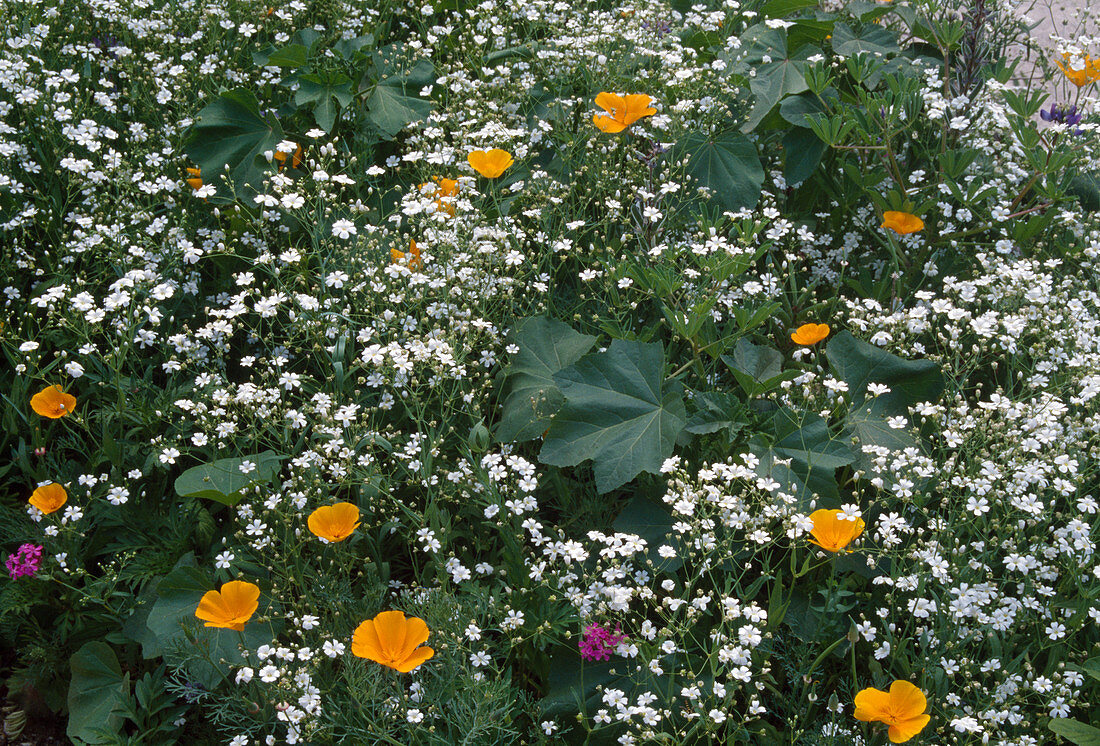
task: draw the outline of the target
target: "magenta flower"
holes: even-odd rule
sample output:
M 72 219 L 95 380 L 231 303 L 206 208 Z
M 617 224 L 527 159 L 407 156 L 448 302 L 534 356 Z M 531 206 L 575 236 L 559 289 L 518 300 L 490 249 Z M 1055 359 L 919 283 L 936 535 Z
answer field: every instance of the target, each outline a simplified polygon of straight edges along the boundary
M 582 639 L 578 644 L 582 659 L 586 661 L 608 660 L 615 647 L 628 639 L 626 635 L 622 634 L 620 625 L 616 624 L 614 632 L 604 625 L 593 623 L 585 627 Z
M 43 546 L 25 543 L 14 553 L 9 556 L 6 561 L 6 567 L 12 579 L 17 579 L 22 576 L 32 576 L 38 571 L 41 561 Z

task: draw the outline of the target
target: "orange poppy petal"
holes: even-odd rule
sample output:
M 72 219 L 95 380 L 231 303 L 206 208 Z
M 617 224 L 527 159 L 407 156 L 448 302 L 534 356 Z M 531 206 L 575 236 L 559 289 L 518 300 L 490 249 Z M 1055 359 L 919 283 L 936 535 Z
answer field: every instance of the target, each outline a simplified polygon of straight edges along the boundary
M 865 722 L 881 721 L 887 716 L 890 703 L 890 696 L 887 692 L 873 688 L 865 688 L 855 695 L 854 701 L 855 705 L 854 717 L 858 720 Z
M 900 721 L 890 727 L 888 731 L 889 740 L 893 743 L 902 743 L 909 740 L 921 732 L 927 725 L 931 719 L 929 715 L 921 715 L 916 717 Z
M 890 690 L 890 696 L 892 708 L 899 717 L 906 718 L 914 717 L 924 713 L 927 707 L 927 698 L 921 690 L 910 682 L 902 680 L 897 680 L 892 683 Z
M 400 657 L 405 658 L 413 654 L 417 647 L 426 642 L 429 636 L 429 629 L 426 623 L 423 619 L 416 617 L 409 617 L 406 621 L 406 628 L 404 645 Z
M 627 106 L 626 102 L 623 97 L 613 93 L 607 92 L 600 92 L 595 99 L 596 105 L 611 114 L 624 111 Z
M 430 647 L 424 646 L 417 649 L 393 668 L 403 673 L 407 673 L 427 660 L 434 656 L 434 650 Z
M 328 519 L 328 514 L 325 508 L 318 508 L 311 513 L 307 520 L 308 529 L 315 535 L 326 539 L 331 532 Z
M 387 658 L 398 659 L 403 651 L 406 634 L 406 623 L 404 613 L 397 610 L 381 612 L 374 617 L 374 627 L 378 637 L 382 651 Z
M 201 599 L 195 611 L 195 617 L 208 622 L 207 626 L 214 626 L 218 624 L 223 624 L 233 618 L 223 599 L 221 593 L 214 589 L 205 593 Z
M 260 592 L 259 587 L 255 584 L 243 581 L 231 581 L 224 584 L 221 589 L 221 595 L 226 606 L 233 614 L 234 618 L 250 618 L 258 608 Z
M 606 133 L 619 133 L 626 129 L 627 126 L 625 122 L 618 121 L 609 117 L 602 115 L 593 115 L 593 122 L 597 128 Z
M 352 653 L 358 657 L 369 659 L 378 662 L 382 662 L 383 654 L 381 643 L 372 620 L 365 620 L 354 630 L 352 641 Z
M 47 387 L 33 396 L 30 401 L 32 410 L 41 416 L 56 419 L 64 416 L 72 412 L 76 403 L 76 398 L 69 394 L 65 393 L 60 385 L 53 385 Z
M 27 502 L 45 514 L 50 514 L 60 509 L 67 502 L 67 493 L 62 485 L 55 483 L 41 486 L 34 490 Z

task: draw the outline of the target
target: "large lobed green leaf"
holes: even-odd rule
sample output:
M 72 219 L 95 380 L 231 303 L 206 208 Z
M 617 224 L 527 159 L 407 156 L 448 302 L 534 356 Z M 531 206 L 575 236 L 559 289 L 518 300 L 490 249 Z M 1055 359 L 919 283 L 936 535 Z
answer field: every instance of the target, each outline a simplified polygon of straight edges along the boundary
M 785 97 L 807 91 L 809 87 L 805 79 L 809 57 L 822 51 L 811 44 L 804 44 L 796 48 L 790 47 L 786 29 L 768 27 L 764 24 L 758 24 L 745 31 L 743 38 L 749 47 L 745 61 L 756 72 L 748 84 L 755 102 L 742 129 L 746 133 L 755 130 Z
M 687 168 L 688 174 L 701 185 L 711 190 L 713 199 L 725 210 L 734 211 L 755 206 L 759 200 L 764 177 L 764 171 L 755 145 L 747 137 L 731 132 L 722 133 L 712 136 L 694 131 L 677 142 L 677 153 L 690 156 Z
M 907 360 L 887 352 L 867 342 L 855 339 L 848 331 L 842 331 L 831 339 L 826 348 L 826 355 L 835 374 L 848 384 L 848 397 L 853 406 L 862 403 L 866 396 L 868 384 L 873 382 L 888 385 L 891 391 L 883 396 L 893 409 L 902 409 L 922 401 L 937 401 L 943 391 L 944 385 L 943 377 L 936 363 L 930 360 Z
M 1073 719 L 1052 719 L 1047 726 L 1053 732 L 1078 746 L 1100 746 L 1100 729 Z
M 432 103 L 420 96 L 421 89 L 433 83 L 435 78 L 435 72 L 431 62 L 426 59 L 420 59 L 410 70 L 402 72 L 395 71 L 382 77 L 378 82 L 368 98 L 366 104 L 369 120 L 385 137 L 392 139 L 410 123 L 426 118 L 432 108 Z
M 842 439 L 833 437 L 825 420 L 815 413 L 797 411 L 781 406 L 765 424 L 762 434 L 750 440 L 750 449 L 760 460 L 756 473 L 774 479 L 782 485 L 783 491 L 794 496 L 805 507 L 813 497 L 837 498 L 839 494 L 835 477 L 836 469 L 853 463 L 855 457 L 851 449 Z
M 280 461 L 285 458 L 270 451 L 266 451 L 259 454 L 245 457 L 220 459 L 213 462 L 188 469 L 177 478 L 174 484 L 175 491 L 182 497 L 192 496 L 212 500 L 233 507 L 243 498 L 243 490 L 250 486 L 270 481 L 278 473 Z M 245 461 L 251 462 L 256 468 L 246 474 L 240 470 Z
M 106 733 L 119 730 L 123 719 L 114 712 L 129 692 L 128 678 L 123 675 L 117 658 L 111 647 L 104 642 L 96 640 L 85 643 L 70 659 L 71 679 L 68 694 L 69 715 L 66 730 L 68 737 L 79 743 L 95 744 L 104 743 Z
M 496 428 L 495 438 L 501 442 L 526 441 L 542 435 L 550 425 L 551 419 L 561 406 L 563 397 L 553 378 L 554 374 L 577 361 L 595 345 L 596 338 L 577 332 L 562 322 L 543 317 L 521 319 L 509 336 L 509 341 L 517 345 L 519 350 L 506 372 L 504 388 L 505 397 L 501 419 Z
M 246 197 L 261 188 L 265 170 L 269 167 L 262 153 L 274 149 L 284 138 L 282 127 L 273 114 L 262 115 L 255 95 L 247 88 L 238 88 L 223 93 L 200 111 L 184 149 L 187 156 L 199 166 L 204 182 L 216 185 L 221 193 L 221 180 L 227 165 L 234 190 Z
M 228 629 L 206 627 L 194 614 L 203 595 L 213 588 L 212 579 L 206 571 L 182 563 L 159 582 L 156 593 L 157 598 L 148 614 L 145 625 L 155 641 L 143 646 L 143 656 L 147 658 L 173 654 L 183 650 L 196 653 L 198 657 L 186 659 L 185 663 L 189 676 L 207 688 L 214 688 L 230 673 L 229 665 L 244 663 L 238 648 L 243 643 L 246 649 L 254 650 L 260 645 L 272 641 L 276 632 L 271 625 L 254 619 L 246 624 L 243 633 Z
M 663 462 L 672 454 L 676 438 L 686 425 L 686 412 L 680 384 L 673 382 L 666 385 L 664 378 L 664 352 L 661 344 L 614 340 L 606 352 L 589 355 L 552 376 L 565 398 L 565 403 L 554 419 L 540 453 L 541 462 L 558 466 L 573 466 L 592 459 L 598 492 L 605 493 L 625 484 L 642 472 L 658 473 Z

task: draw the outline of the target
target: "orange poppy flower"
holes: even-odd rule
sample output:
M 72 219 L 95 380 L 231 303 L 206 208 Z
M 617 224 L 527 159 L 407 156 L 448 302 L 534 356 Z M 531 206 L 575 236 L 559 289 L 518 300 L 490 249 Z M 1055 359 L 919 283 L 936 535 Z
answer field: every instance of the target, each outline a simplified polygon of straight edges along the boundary
M 194 167 L 187 167 L 186 171 L 189 176 L 185 181 L 194 190 L 198 190 L 203 186 L 203 182 L 201 178 L 201 169 Z
M 67 502 L 67 493 L 63 486 L 57 483 L 52 483 L 36 488 L 28 500 L 29 504 L 35 507 L 44 514 L 50 514 L 60 509 Z
M 303 149 L 299 144 L 291 160 L 291 168 L 296 169 L 300 166 L 303 158 Z M 279 164 L 278 168 L 281 170 L 286 164 L 287 154 L 281 151 L 276 151 L 273 157 Z
M 455 208 L 452 201 L 444 202 L 444 198 L 452 198 L 458 195 L 459 191 L 459 183 L 457 180 L 440 177 L 435 177 L 433 180 L 437 187 L 432 196 L 435 197 L 435 207 L 438 212 L 445 212 L 452 217 L 455 213 Z M 429 186 L 429 183 L 420 184 L 420 190 L 422 191 Z
M 865 522 L 860 517 L 854 520 L 842 520 L 838 518 L 840 510 L 818 509 L 809 516 L 813 524 L 811 543 L 815 544 L 828 551 L 836 553 L 841 552 L 864 532 Z
M 245 624 L 258 609 L 260 592 L 259 587 L 255 584 L 243 581 L 229 581 L 224 584 L 219 591 L 212 590 L 205 593 L 195 611 L 195 617 L 206 622 L 205 627 L 225 628 L 243 632 Z
M 321 507 L 312 512 L 307 522 L 310 531 L 317 536 L 333 543 L 341 542 L 349 537 L 360 524 L 359 519 L 360 512 L 357 506 L 347 502 L 340 502 L 333 505 Z
M 879 722 L 889 725 L 888 736 L 891 743 L 903 743 L 918 735 L 930 721 L 930 716 L 925 713 L 927 702 L 925 694 L 918 688 L 907 681 L 897 680 L 891 684 L 889 692 L 867 687 L 856 694 L 854 701 L 855 707 L 854 718 L 864 722 Z
M 512 155 L 504 150 L 495 148 L 488 151 L 475 150 L 469 153 L 467 159 L 470 166 L 483 177 L 490 179 L 498 178 L 509 167 L 515 162 Z
M 1069 54 L 1062 54 L 1066 64 L 1059 62 L 1056 63 L 1066 77 L 1077 87 L 1083 87 L 1089 83 L 1095 81 L 1100 80 L 1100 60 L 1094 59 L 1087 55 L 1084 56 L 1084 62 L 1081 69 L 1075 69 Z
M 409 255 L 408 265 L 411 270 L 416 270 L 420 268 L 422 263 L 420 250 L 414 240 L 410 239 L 410 247 L 408 253 L 395 249 L 391 248 L 391 259 L 393 263 L 398 263 L 404 260 Z
M 30 403 L 33 411 L 42 416 L 53 419 L 57 419 L 68 415 L 74 410 L 76 403 L 76 398 L 64 391 L 60 385 L 52 385 L 45 388 L 31 398 Z
M 820 324 L 808 323 L 802 325 L 795 331 L 790 334 L 791 338 L 796 344 L 806 346 L 814 345 L 827 337 L 830 332 L 830 328 L 828 324 Z
M 623 96 L 607 92 L 600 92 L 595 99 L 595 103 L 611 116 L 597 114 L 593 116 L 593 122 L 597 128 L 606 133 L 617 133 L 621 132 L 638 120 L 656 113 L 656 109 L 651 107 L 652 98 L 645 94 L 627 94 Z
M 403 611 L 383 611 L 370 620 L 363 621 L 353 633 L 352 652 L 358 657 L 365 658 L 404 673 L 411 671 L 434 655 L 434 650 L 428 646 L 419 647 L 428 639 L 429 630 L 425 622 L 417 617 L 406 618 Z
M 924 228 L 924 222 L 917 216 L 909 213 L 897 211 L 885 211 L 883 214 L 883 222 L 881 227 L 890 229 L 901 235 L 905 235 L 919 231 Z

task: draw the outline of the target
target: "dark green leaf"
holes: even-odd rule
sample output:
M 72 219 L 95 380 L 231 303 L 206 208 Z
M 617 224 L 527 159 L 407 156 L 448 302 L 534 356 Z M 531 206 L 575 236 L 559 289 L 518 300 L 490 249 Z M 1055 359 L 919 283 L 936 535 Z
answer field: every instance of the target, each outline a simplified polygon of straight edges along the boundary
M 412 122 L 424 119 L 432 109 L 432 103 L 420 97 L 420 92 L 423 87 L 434 82 L 434 68 L 429 60 L 421 59 L 410 71 L 391 75 L 380 80 L 367 100 L 368 117 L 383 135 L 391 139 Z
M 799 95 L 789 96 L 782 101 L 779 108 L 780 114 L 786 121 L 797 127 L 808 127 L 806 116 L 826 113 L 825 103 L 810 91 Z M 823 97 L 832 107 L 838 97 L 832 89 L 827 89 Z
M 863 452 L 862 446 L 874 446 L 895 451 L 900 451 L 910 447 L 919 447 L 919 443 L 907 428 L 901 429 L 891 428 L 887 418 L 907 412 L 899 412 L 895 404 L 883 397 L 877 397 L 867 400 L 850 410 L 846 418 L 846 423 L 858 444 L 856 451 L 858 467 L 865 470 L 871 469 L 874 457 Z
M 242 490 L 252 485 L 270 481 L 278 473 L 280 462 L 284 457 L 268 450 L 259 454 L 245 457 L 220 459 L 211 463 L 190 468 L 177 478 L 174 485 L 176 493 L 183 497 L 192 496 L 214 500 L 232 507 L 243 498 Z M 246 460 L 254 464 L 254 469 L 245 474 L 240 467 Z
M 542 435 L 550 425 L 551 418 L 561 405 L 564 399 L 553 379 L 554 374 L 577 361 L 595 345 L 595 338 L 575 331 L 564 323 L 544 317 L 522 319 L 509 336 L 509 341 L 517 345 L 519 351 L 506 371 L 505 394 L 501 419 L 496 428 L 495 438 L 501 442 L 525 441 Z
M 269 166 L 261 154 L 273 149 L 284 137 L 282 128 L 273 115 L 261 115 L 256 97 L 249 89 L 240 88 L 223 93 L 199 112 L 184 149 L 187 156 L 199 166 L 204 182 L 219 185 L 224 170 L 228 166 L 234 188 L 238 191 L 259 190 L 265 171 Z
M 816 8 L 819 4 L 818 0 L 768 0 L 760 9 L 761 16 L 765 18 L 786 18 L 802 10 L 812 8 Z
M 785 377 L 782 370 L 783 356 L 778 350 L 765 346 L 756 345 L 742 337 L 737 343 L 732 353 L 721 357 L 749 397 L 755 397 L 774 389 Z
M 743 407 L 739 399 L 732 394 L 716 392 L 697 393 L 692 401 L 698 408 L 688 418 L 685 430 L 693 434 L 708 434 L 724 429 L 732 436 L 742 429 L 746 423 L 741 419 Z
M 1079 746 L 1100 746 L 1100 729 L 1091 726 L 1073 719 L 1052 719 L 1048 724 L 1048 728 L 1056 734 Z
M 347 107 L 353 99 L 351 79 L 342 74 L 315 75 L 308 74 L 300 76 L 298 89 L 295 94 L 295 103 L 299 106 L 306 106 L 312 108 L 315 120 L 320 128 L 328 132 L 332 130 L 338 111 L 338 106 Z
M 785 29 L 769 29 L 764 23 L 748 28 L 742 37 L 747 45 L 747 55 L 744 61 L 755 70 L 755 75 L 750 81 L 749 86 L 755 100 L 754 107 L 741 131 L 748 132 L 754 130 L 773 110 L 785 96 L 808 91 L 808 86 L 804 78 L 807 67 L 807 58 L 821 51 L 816 47 L 806 44 L 792 52 L 788 52 L 788 41 Z
M 861 32 L 857 34 L 851 27 L 843 23 L 836 23 L 833 32 L 832 45 L 835 52 L 846 57 L 861 53 L 888 55 L 898 53 L 900 49 L 897 44 L 895 35 L 885 28 L 874 24 L 869 25 Z
M 122 723 L 122 718 L 114 712 L 128 695 L 128 681 L 123 675 L 117 658 L 112 648 L 102 641 L 92 641 L 84 644 L 70 659 L 71 677 L 68 694 L 69 714 L 66 733 L 70 738 L 88 744 L 104 743 L 107 739 L 103 738 L 103 733 L 117 733 Z
M 1100 655 L 1089 659 L 1078 666 L 1079 670 L 1095 680 L 1100 681 Z
M 374 44 L 374 37 L 368 33 L 351 39 L 345 39 L 338 42 L 333 46 L 333 51 L 339 56 L 345 59 L 352 59 L 362 50 Z
M 677 145 L 677 153 L 690 155 L 687 171 L 699 184 L 711 190 L 711 197 L 725 210 L 734 211 L 753 207 L 758 203 L 764 179 L 764 172 L 755 145 L 744 136 L 729 132 L 710 137 L 696 131 L 684 137 Z
M 890 393 L 881 396 L 893 407 L 899 410 L 919 402 L 938 400 L 944 388 L 943 378 L 935 362 L 928 360 L 906 360 L 861 340 L 857 340 L 848 331 L 842 331 L 830 340 L 826 349 L 826 355 L 835 375 L 848 384 L 848 399 L 854 405 L 861 404 L 866 395 L 868 383 L 875 382 L 890 386 Z
M 799 412 L 784 407 L 777 410 L 765 425 L 763 432 L 771 438 L 771 443 L 759 435 L 750 442 L 750 450 L 761 460 L 756 472 L 762 476 L 769 476 L 779 482 L 784 492 L 793 495 L 805 506 L 813 496 L 836 498 L 838 494 L 835 476 L 835 469 L 851 464 L 855 458 L 851 450 L 841 439 L 833 438 L 824 419 L 815 413 Z
M 1085 211 L 1092 212 L 1100 211 L 1100 178 L 1094 173 L 1083 173 L 1075 176 L 1070 183 L 1067 194 L 1077 198 Z
M 306 65 L 308 51 L 307 47 L 301 44 L 291 44 L 285 47 L 277 49 L 272 47 L 269 51 L 259 51 L 252 54 L 256 64 L 267 67 L 275 67 L 296 69 Z
M 786 95 L 801 93 L 809 88 L 805 80 L 806 62 L 794 60 L 780 60 L 765 65 L 758 69 L 757 74 L 750 82 L 750 89 L 756 101 L 745 124 L 742 128 L 742 132 L 752 132 Z
M 784 171 L 784 177 L 790 185 L 799 184 L 806 181 L 816 170 L 828 146 L 822 141 L 809 128 L 795 127 L 788 131 L 782 142 L 785 154 Z
M 664 506 L 646 497 L 634 496 L 625 506 L 613 523 L 613 527 L 616 532 L 634 534 L 646 541 L 647 547 L 646 555 L 653 563 L 654 568 L 658 571 L 674 572 L 684 563 L 678 552 L 671 558 L 662 558 L 657 549 L 663 544 L 675 544 L 675 537 L 669 539 L 675 519 Z
M 592 459 L 598 492 L 604 493 L 623 485 L 643 471 L 657 473 L 665 459 L 671 456 L 676 437 L 686 424 L 686 413 L 679 384 L 664 382 L 664 353 L 660 343 L 644 343 L 615 339 L 606 352 L 588 355 L 552 377 L 567 401 L 554 418 L 540 453 L 541 462 L 559 466 L 573 466 Z

